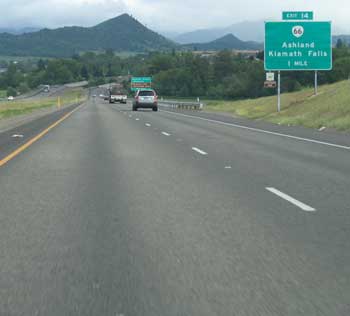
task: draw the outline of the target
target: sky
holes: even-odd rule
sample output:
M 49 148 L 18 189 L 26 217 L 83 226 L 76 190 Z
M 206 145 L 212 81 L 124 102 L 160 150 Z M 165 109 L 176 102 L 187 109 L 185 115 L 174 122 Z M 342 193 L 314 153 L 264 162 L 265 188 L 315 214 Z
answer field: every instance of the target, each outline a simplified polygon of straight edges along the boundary
M 0 27 L 20 28 L 26 26 L 37 26 L 50 28 L 73 25 L 86 26 L 91 26 L 124 13 L 131 14 L 148 27 L 154 30 L 164 32 L 182 32 L 205 28 L 210 28 L 228 26 L 237 22 L 276 19 L 280 18 L 282 11 L 305 10 L 314 11 L 315 20 L 331 20 L 336 33 L 345 32 L 350 33 L 350 0 L 243 0 L 133 0 L 0 0 L 0 10 L 1 14 Z

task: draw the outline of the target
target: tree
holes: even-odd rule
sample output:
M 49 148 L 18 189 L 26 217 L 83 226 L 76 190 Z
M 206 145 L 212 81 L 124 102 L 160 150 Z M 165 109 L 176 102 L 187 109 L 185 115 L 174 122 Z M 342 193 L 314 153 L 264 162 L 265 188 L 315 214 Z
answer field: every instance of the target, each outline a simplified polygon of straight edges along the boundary
M 39 59 L 38 63 L 37 64 L 38 71 L 42 71 L 46 69 L 46 64 L 43 59 Z
M 264 60 L 264 51 L 262 51 L 264 50 L 260 51 L 257 53 L 256 58 L 257 58 L 262 61 Z
M 21 94 L 26 93 L 30 90 L 30 89 L 27 83 L 25 82 L 21 82 L 19 85 L 18 90 Z
M 86 81 L 89 77 L 89 73 L 87 68 L 86 65 L 83 65 L 81 69 L 81 72 L 80 73 L 82 78 L 86 79 Z
M 5 75 L 5 82 L 7 86 L 13 87 L 17 87 L 19 84 L 21 75 L 20 74 L 18 71 L 18 68 L 16 64 L 15 63 L 11 63 L 9 66 Z
M 48 63 L 48 65 L 45 74 L 45 79 L 48 84 L 64 84 L 73 81 L 74 77 L 72 73 L 72 65 L 67 65 L 64 60 L 53 60 Z
M 170 69 L 173 68 L 173 60 L 172 55 L 166 54 L 159 54 L 155 56 L 151 59 L 151 60 L 149 69 L 151 74 L 155 74 L 161 71 L 165 71 Z
M 17 92 L 15 88 L 13 87 L 8 87 L 7 91 L 7 95 L 8 97 L 11 96 L 17 96 Z
M 214 73 L 215 77 L 217 80 L 221 80 L 226 77 L 232 75 L 234 70 L 234 66 L 231 52 L 227 51 L 222 51 L 218 53 L 219 54 L 215 57 L 213 66 L 214 68 Z
M 42 72 L 34 72 L 28 75 L 27 78 L 27 82 L 30 88 L 33 89 L 37 87 L 42 84 L 46 84 L 47 83 L 45 77 L 46 79 L 46 72 L 44 71 L 40 71 Z
M 103 75 L 103 70 L 98 65 L 94 65 L 93 68 L 93 75 L 95 78 L 98 77 L 102 77 Z
M 330 82 L 334 82 L 342 80 L 348 79 L 350 74 L 350 56 L 347 57 L 345 57 L 337 59 L 333 64 L 333 69 L 330 73 L 329 71 L 328 77 Z
M 336 49 L 337 47 L 339 49 L 344 47 L 345 46 L 341 38 L 338 38 L 336 45 Z
M 105 51 L 105 53 L 106 57 L 111 58 L 113 58 L 115 55 L 114 50 L 111 48 L 107 48 Z
M 113 76 L 112 65 L 110 62 L 107 67 L 107 72 L 106 76 L 108 77 L 112 77 Z

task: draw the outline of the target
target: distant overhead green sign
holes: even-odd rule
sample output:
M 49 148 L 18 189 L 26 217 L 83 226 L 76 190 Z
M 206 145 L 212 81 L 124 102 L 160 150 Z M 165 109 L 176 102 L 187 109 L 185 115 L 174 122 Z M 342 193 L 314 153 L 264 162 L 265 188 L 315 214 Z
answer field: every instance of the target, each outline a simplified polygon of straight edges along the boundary
M 150 77 L 133 77 L 131 80 L 131 90 L 134 91 L 150 89 L 152 85 L 152 78 Z
M 287 12 L 283 12 L 282 15 L 282 19 L 285 20 L 313 20 L 313 12 L 311 11 L 291 11 Z
M 331 22 L 316 22 L 297 21 L 293 22 L 265 22 L 265 70 L 331 70 L 332 66 L 332 53 L 331 26 Z

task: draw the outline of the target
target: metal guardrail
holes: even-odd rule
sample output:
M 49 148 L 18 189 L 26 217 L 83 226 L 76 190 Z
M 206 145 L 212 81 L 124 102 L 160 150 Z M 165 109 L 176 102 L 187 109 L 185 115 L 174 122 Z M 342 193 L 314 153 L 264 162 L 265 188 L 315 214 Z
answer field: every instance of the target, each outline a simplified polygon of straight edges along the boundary
M 204 103 L 200 102 L 187 102 L 181 101 L 163 100 L 159 100 L 158 103 L 158 105 L 165 107 L 172 108 L 190 110 L 202 110 L 204 107 Z
M 42 92 L 43 92 L 44 89 L 42 88 L 38 88 L 36 89 L 31 91 L 25 94 L 20 95 L 15 97 L 15 100 L 21 100 L 30 98 L 34 97 L 38 95 Z
M 27 93 L 20 95 L 14 97 L 14 100 L 23 100 L 34 97 L 35 96 L 39 94 L 44 90 L 42 89 L 36 89 Z M 8 101 L 7 97 L 5 98 L 0 98 L 0 102 L 4 102 Z
M 72 88 L 84 87 L 88 85 L 90 83 L 87 81 L 82 81 L 80 82 L 68 83 L 64 85 L 65 87 Z

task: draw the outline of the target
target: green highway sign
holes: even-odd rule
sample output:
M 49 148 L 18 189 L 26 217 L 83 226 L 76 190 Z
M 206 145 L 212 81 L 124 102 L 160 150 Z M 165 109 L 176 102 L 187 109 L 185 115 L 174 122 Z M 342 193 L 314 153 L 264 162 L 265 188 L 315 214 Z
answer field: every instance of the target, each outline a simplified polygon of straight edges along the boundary
M 150 77 L 133 77 L 131 80 L 131 90 L 133 91 L 142 90 L 146 90 L 151 88 L 152 84 L 152 78 Z
M 332 51 L 331 28 L 331 22 L 316 22 L 297 21 L 293 22 L 265 22 L 265 52 L 264 56 L 265 62 L 265 70 L 274 70 L 278 71 L 287 70 L 332 70 Z
M 311 11 L 292 11 L 288 12 L 283 12 L 282 15 L 282 19 L 285 20 L 313 20 L 313 12 Z

